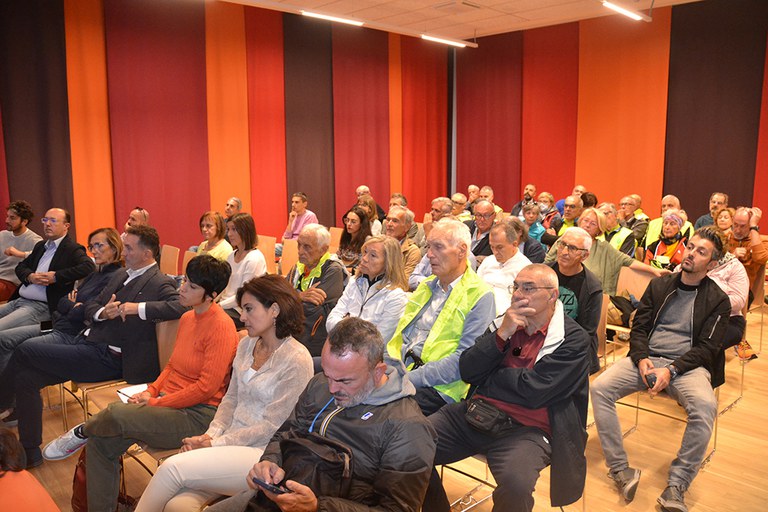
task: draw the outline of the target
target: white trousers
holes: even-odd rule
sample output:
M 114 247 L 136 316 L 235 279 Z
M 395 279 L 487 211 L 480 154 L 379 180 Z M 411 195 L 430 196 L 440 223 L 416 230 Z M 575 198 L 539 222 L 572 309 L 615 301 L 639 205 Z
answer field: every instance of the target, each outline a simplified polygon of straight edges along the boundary
M 261 448 L 238 446 L 222 446 L 198 449 L 174 455 L 163 462 L 143 493 L 135 512 L 198 512 L 207 501 L 221 495 L 230 496 L 249 489 L 246 482 L 246 477 L 251 468 L 258 462 L 263 452 Z

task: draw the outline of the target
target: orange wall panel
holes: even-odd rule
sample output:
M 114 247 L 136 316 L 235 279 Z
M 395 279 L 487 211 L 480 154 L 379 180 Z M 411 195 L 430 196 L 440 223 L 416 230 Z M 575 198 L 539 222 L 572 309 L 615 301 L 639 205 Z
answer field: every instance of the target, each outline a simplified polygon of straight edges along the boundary
M 643 208 L 654 218 L 659 210 L 663 184 L 665 135 L 666 129 L 668 72 L 670 43 L 671 8 L 653 10 L 653 23 L 636 23 L 621 16 L 610 16 L 579 22 L 579 89 L 575 181 L 584 185 L 602 201 L 618 202 L 623 194 L 638 193 L 644 198 Z

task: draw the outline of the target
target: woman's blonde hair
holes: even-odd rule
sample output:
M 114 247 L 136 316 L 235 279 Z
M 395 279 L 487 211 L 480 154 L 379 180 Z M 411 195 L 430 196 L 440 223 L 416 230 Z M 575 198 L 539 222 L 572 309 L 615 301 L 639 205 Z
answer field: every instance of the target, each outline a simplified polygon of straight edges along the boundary
M 382 235 L 369 238 L 362 246 L 361 251 L 363 254 L 366 247 L 372 244 L 378 243 L 382 244 L 384 251 L 385 264 L 384 271 L 384 277 L 380 283 L 381 288 L 387 287 L 391 289 L 400 288 L 407 292 L 409 290 L 407 278 L 405 274 L 402 253 L 400 244 L 396 239 Z M 358 278 L 362 275 L 359 266 L 356 274 Z

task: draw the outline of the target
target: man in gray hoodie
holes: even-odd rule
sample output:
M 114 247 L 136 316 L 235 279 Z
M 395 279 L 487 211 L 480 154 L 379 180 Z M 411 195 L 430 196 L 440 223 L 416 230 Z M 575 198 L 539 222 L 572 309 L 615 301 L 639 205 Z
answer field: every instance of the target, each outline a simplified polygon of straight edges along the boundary
M 292 414 L 276 433 L 266 448 L 261 459 L 248 474 L 247 481 L 254 490 L 234 496 L 209 508 L 211 512 L 257 510 L 348 511 L 381 510 L 420 511 L 432 467 L 437 436 L 413 397 L 416 388 L 383 360 L 384 343 L 374 324 L 354 317 L 348 317 L 339 322 L 331 331 L 322 351 L 323 373 L 316 374 L 302 394 Z M 296 469 L 284 463 L 281 442 L 289 438 L 304 435 L 309 431 L 347 446 L 352 452 L 351 486 L 344 496 L 330 496 L 290 478 Z M 283 486 L 287 492 L 276 494 L 253 482 L 253 477 L 269 484 Z

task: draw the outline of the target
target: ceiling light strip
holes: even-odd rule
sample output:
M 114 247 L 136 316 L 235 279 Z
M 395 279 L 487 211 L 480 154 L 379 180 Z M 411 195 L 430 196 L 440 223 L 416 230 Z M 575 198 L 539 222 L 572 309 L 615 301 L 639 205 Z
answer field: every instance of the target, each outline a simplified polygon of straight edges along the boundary
M 447 39 L 430 36 L 425 34 L 421 34 L 421 39 L 430 41 L 461 48 L 464 48 L 468 45 L 465 43 Z
M 602 5 L 614 11 L 630 18 L 636 21 L 642 21 L 651 22 L 652 18 L 644 14 L 639 12 L 622 6 L 612 2 L 606 0 L 602 0 Z
M 302 10 L 300 10 L 302 15 L 314 18 L 356 26 L 363 26 L 364 22 L 356 20 L 349 19 L 333 16 L 318 13 Z

